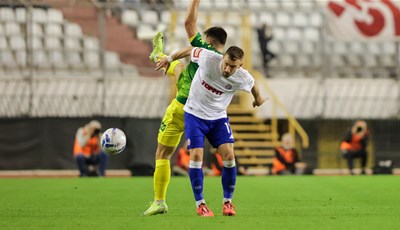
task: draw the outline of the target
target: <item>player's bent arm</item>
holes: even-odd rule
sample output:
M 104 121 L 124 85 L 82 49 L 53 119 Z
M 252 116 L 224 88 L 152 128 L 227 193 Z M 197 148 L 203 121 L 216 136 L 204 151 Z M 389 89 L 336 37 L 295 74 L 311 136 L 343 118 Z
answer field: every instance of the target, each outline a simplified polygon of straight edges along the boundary
M 251 92 L 254 98 L 253 107 L 260 106 L 265 102 L 266 98 L 263 98 L 260 93 L 260 92 L 257 82 L 254 82 L 254 84 L 251 90 Z
M 185 29 L 187 33 L 188 38 L 190 39 L 194 37 L 198 32 L 197 24 L 198 10 L 200 0 L 193 0 L 191 4 L 189 6 L 186 13 L 185 22 Z
M 159 69 L 164 68 L 168 67 L 169 63 L 170 63 L 173 61 L 186 57 L 190 56 L 190 55 L 192 51 L 195 47 L 188 47 L 184 48 L 175 52 L 169 56 L 161 58 L 156 64 L 156 66 L 155 70 L 161 70 Z

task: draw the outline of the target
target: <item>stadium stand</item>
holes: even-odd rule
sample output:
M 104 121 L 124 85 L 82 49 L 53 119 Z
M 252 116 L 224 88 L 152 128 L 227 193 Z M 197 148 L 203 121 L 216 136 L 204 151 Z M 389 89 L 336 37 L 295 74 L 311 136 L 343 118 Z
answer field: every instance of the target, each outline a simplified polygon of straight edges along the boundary
M 101 51 L 100 46 L 100 42 L 97 37 L 84 34 L 80 25 L 66 20 L 60 10 L 49 8 L 32 8 L 31 20 L 28 19 L 29 12 L 27 8 L 21 6 L 17 7 L 8 7 L 2 6 L 0 10 L 0 48 L 2 52 L 0 65 L 3 69 L 4 76 L 9 76 L 8 72 L 12 75 L 16 72 L 21 72 L 30 65 L 36 70 L 34 72 L 36 76 L 61 75 L 71 75 L 78 73 L 84 76 L 99 76 L 99 71 L 90 71 L 100 66 Z M 138 76 L 138 71 L 135 65 L 122 63 L 118 54 L 112 51 L 107 51 L 105 54 L 105 66 L 107 76 Z M 32 56 L 32 63 L 28 62 L 31 54 Z
M 77 7 L 67 1 L 42 1 L 50 5 L 43 7 L 33 7 L 31 17 L 25 7 L 0 6 L 0 106 L 0 116 L 5 117 L 80 117 L 100 115 L 122 117 L 161 118 L 169 97 L 169 81 L 164 78 L 148 79 L 154 72 L 148 58 L 151 48 L 151 40 L 156 31 L 163 31 L 165 35 L 165 51 L 169 53 L 176 49 L 189 45 L 183 25 L 188 0 L 175 0 L 173 6 L 164 6 L 153 7 L 140 0 L 120 6 L 110 6 L 109 11 L 105 11 L 101 23 L 99 9 L 95 6 Z M 198 23 L 201 30 L 213 25 L 223 26 L 228 32 L 227 45 L 250 46 L 246 55 L 251 65 L 247 69 L 262 70 L 261 55 L 255 29 L 264 22 L 272 26 L 274 38 L 269 47 L 277 56 L 270 64 L 269 79 L 258 79 L 262 84 L 269 85 L 293 117 L 300 119 L 389 119 L 398 117 L 398 99 L 400 94 L 398 85 L 399 69 L 399 45 L 393 42 L 339 41 L 329 34 L 326 28 L 326 18 L 321 7 L 324 1 L 315 0 L 303 1 L 256 0 L 226 0 L 212 1 L 201 1 Z M 272 156 L 271 147 L 275 144 L 278 134 L 272 130 L 273 101 L 254 112 L 231 110 L 233 128 L 238 141 L 236 150 L 243 163 L 250 165 L 270 165 Z M 100 38 L 99 23 L 105 28 L 105 39 L 103 45 Z M 278 110 L 277 117 L 285 120 L 286 113 Z M 251 33 L 246 33 L 246 19 L 250 21 Z M 25 78 L 31 74 L 35 77 L 27 82 Z M 61 76 L 60 80 L 54 80 L 54 76 Z M 251 40 L 244 43 L 245 36 Z M 101 79 L 105 76 L 111 79 Z

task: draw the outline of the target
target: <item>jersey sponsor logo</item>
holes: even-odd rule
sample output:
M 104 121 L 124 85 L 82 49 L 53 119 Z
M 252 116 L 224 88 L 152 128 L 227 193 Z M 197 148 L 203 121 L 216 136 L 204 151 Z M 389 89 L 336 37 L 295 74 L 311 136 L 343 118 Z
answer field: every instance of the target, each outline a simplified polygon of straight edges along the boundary
M 222 95 L 223 93 L 223 92 L 216 89 L 208 84 L 203 80 L 202 79 L 202 84 L 205 88 L 213 93 L 217 94 L 218 95 Z
M 228 84 L 224 87 L 229 90 L 232 89 L 232 85 L 230 84 Z
M 202 50 L 201 48 L 195 48 L 195 50 L 193 52 L 193 57 L 195 58 L 199 58 L 199 56 Z

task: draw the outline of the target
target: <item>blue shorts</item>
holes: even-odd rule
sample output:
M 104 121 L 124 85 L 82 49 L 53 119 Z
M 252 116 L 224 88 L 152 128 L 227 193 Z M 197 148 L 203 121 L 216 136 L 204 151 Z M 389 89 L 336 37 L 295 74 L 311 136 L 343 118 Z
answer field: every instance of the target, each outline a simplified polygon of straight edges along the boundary
M 204 148 L 204 140 L 205 136 L 214 148 L 217 148 L 221 145 L 227 143 L 234 143 L 234 139 L 232 131 L 229 122 L 229 118 L 223 118 L 215 120 L 205 120 L 197 117 L 189 113 L 185 112 L 184 114 L 185 130 L 185 134 L 188 141 L 188 149 L 199 148 Z

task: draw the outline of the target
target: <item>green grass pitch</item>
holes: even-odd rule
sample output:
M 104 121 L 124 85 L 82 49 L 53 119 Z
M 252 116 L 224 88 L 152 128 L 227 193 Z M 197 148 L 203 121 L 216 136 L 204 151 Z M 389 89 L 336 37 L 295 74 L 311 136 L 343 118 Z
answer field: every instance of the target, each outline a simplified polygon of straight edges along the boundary
M 236 217 L 226 217 L 221 215 L 222 193 L 220 177 L 205 177 L 205 197 L 209 206 L 217 216 L 213 218 L 203 218 L 196 216 L 194 200 L 188 177 L 172 177 L 168 193 L 169 214 L 147 217 L 140 216 L 152 199 L 152 177 L 112 178 L 26 179 L 0 179 L 0 229 L 7 229 L 159 229 L 172 229 L 176 230 L 187 229 L 244 229 L 248 230 L 271 229 L 398 229 L 400 225 L 400 176 L 288 176 L 284 177 L 238 177 L 234 199 L 237 212 Z

